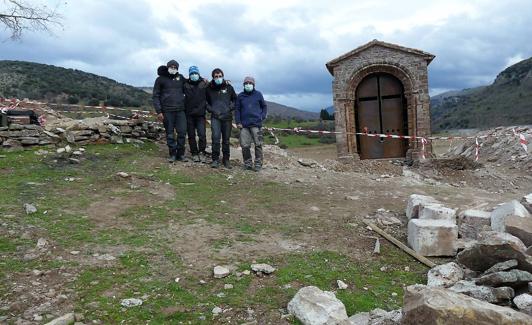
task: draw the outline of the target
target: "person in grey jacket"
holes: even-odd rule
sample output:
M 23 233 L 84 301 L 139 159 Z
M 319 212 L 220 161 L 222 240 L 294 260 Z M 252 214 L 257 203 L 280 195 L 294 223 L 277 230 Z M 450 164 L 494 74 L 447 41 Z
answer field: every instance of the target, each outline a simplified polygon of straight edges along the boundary
M 159 121 L 162 121 L 166 132 L 166 138 L 169 151 L 169 162 L 180 161 L 187 161 L 184 155 L 185 151 L 185 143 L 187 127 L 187 123 L 185 111 L 185 104 L 184 85 L 186 80 L 184 76 L 178 73 L 179 63 L 174 60 L 170 60 L 166 66 L 160 66 L 157 71 L 159 76 L 155 81 L 153 89 L 153 104 L 158 116 Z M 177 142 L 176 140 L 175 133 L 177 133 Z
M 224 74 L 221 69 L 217 68 L 212 71 L 213 80 L 210 82 L 206 92 L 207 98 L 207 109 L 211 114 L 212 148 L 212 162 L 211 167 L 218 168 L 220 164 L 219 160 L 220 152 L 220 140 L 222 140 L 223 166 L 229 169 L 231 168 L 230 159 L 230 146 L 229 141 L 231 133 L 234 107 L 234 104 L 237 97 L 233 87 L 224 79 Z

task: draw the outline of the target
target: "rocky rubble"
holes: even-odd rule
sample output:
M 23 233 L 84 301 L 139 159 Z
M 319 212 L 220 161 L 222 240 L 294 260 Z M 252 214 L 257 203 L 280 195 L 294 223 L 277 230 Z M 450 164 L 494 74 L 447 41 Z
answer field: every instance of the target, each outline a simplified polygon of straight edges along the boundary
M 528 170 L 532 169 L 532 157 L 530 145 L 527 154 L 519 143 L 518 137 L 513 134 L 513 129 L 525 136 L 530 144 L 532 141 L 532 129 L 529 125 L 522 127 L 500 127 L 480 132 L 479 135 L 489 135 L 489 137 L 478 139 L 481 146 L 479 160 L 483 162 L 503 164 L 508 164 L 508 167 L 525 169 Z M 445 156 L 449 157 L 463 156 L 473 159 L 475 158 L 475 139 L 468 139 L 468 140 L 453 147 Z

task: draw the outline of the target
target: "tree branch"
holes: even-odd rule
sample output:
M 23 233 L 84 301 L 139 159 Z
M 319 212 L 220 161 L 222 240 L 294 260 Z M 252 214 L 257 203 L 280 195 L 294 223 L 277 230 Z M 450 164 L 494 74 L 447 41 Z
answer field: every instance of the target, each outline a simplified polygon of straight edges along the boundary
M 58 5 L 53 9 L 51 9 L 46 6 L 33 6 L 27 5 L 23 0 L 3 0 L 4 6 L 7 8 L 0 8 L 0 25 L 4 25 L 6 30 L 9 30 L 11 34 L 10 39 L 17 40 L 21 38 L 24 31 L 43 31 L 51 33 L 51 26 L 62 26 L 62 21 L 63 17 L 57 11 Z

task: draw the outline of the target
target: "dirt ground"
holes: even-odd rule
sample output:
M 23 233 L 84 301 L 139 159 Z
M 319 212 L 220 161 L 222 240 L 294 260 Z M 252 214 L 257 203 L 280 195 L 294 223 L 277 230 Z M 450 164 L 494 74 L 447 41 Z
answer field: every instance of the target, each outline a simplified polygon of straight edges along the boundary
M 214 170 L 207 165 L 189 162 L 170 165 L 164 159 L 165 146 L 144 146 L 88 146 L 80 165 L 59 166 L 55 151 L 38 157 L 34 152 L 8 153 L 0 161 L 0 174 L 10 178 L 0 185 L 0 253 L 1 257 L 0 324 L 40 324 L 69 312 L 77 312 L 81 323 L 110 324 L 287 324 L 296 322 L 286 315 L 286 304 L 300 286 L 317 285 L 325 290 L 336 291 L 335 279 L 344 279 L 351 285 L 348 290 L 336 292 L 351 313 L 377 307 L 391 309 L 401 305 L 403 285 L 423 281 L 427 269 L 382 239 L 383 253 L 379 257 L 372 253 L 377 236 L 361 223 L 366 217 L 380 222 L 380 216 L 392 216 L 400 222 L 380 225 L 400 240 L 406 241 L 404 210 L 408 196 L 414 193 L 434 196 L 447 205 L 461 210 L 471 208 L 490 210 L 498 204 L 532 192 L 532 176 L 514 169 L 494 165 L 480 165 L 461 159 L 439 159 L 409 167 L 395 161 L 340 163 L 335 160 L 335 145 L 328 145 L 285 150 L 266 145 L 264 169 L 258 173 L 242 170 L 240 149 L 232 147 L 233 169 Z M 242 274 L 253 262 L 267 262 L 278 270 L 271 276 Z M 227 279 L 214 279 L 211 272 L 216 265 L 226 265 L 233 272 Z M 120 306 L 121 298 L 142 298 L 143 306 L 128 308 Z M 27 215 L 22 208 L 23 203 L 35 203 L 38 213 Z M 219 316 L 210 312 L 215 306 L 223 309 Z M 119 171 L 128 172 L 128 177 L 116 176 Z M 36 247 L 39 238 L 47 244 Z M 230 283 L 234 289 L 224 289 Z

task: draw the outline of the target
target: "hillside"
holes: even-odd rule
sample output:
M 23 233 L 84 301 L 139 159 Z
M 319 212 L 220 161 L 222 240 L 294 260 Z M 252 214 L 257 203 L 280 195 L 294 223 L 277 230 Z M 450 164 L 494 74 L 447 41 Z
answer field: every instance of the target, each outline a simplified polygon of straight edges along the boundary
M 98 105 L 103 102 L 110 106 L 118 106 L 135 107 L 151 105 L 150 95 L 135 87 L 120 83 L 108 78 L 77 70 L 64 68 L 51 65 L 19 61 L 5 61 L 0 61 L 0 97 L 11 97 L 35 99 L 45 99 L 51 102 L 57 102 L 74 104 L 81 103 L 92 105 Z
M 315 120 L 319 119 L 319 113 L 306 111 L 269 101 L 266 101 L 268 106 L 268 115 L 273 118 L 274 117 L 278 117 L 282 119 L 287 119 L 289 118 L 301 120 Z M 152 93 L 152 87 L 142 86 L 144 87 L 136 87 L 150 94 Z
M 440 94 L 431 98 L 431 110 L 433 130 L 465 128 L 487 128 L 497 126 L 532 124 L 532 57 L 511 66 L 500 73 L 491 85 Z

